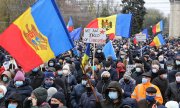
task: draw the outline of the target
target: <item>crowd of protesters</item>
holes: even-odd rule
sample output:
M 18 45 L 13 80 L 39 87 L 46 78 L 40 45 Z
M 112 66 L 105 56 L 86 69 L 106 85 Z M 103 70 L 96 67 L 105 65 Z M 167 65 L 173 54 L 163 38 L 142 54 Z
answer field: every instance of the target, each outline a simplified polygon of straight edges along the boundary
M 89 61 L 86 66 L 82 67 L 81 62 L 82 57 L 86 48 L 84 43 L 80 42 L 76 42 L 76 51 L 72 50 L 65 53 L 66 54 L 61 55 L 54 59 L 49 60 L 49 62 L 41 65 L 33 69 L 29 72 L 24 72 L 14 59 L 2 49 L 0 53 L 0 108 L 180 108 L 180 41 L 177 39 L 167 40 L 166 45 L 155 47 L 150 47 L 145 43 L 141 43 L 141 46 L 129 43 L 125 38 L 120 40 L 114 40 L 113 44 L 117 58 L 117 60 L 113 60 L 111 56 L 105 58 L 102 49 L 104 45 L 96 45 L 96 51 L 93 52 L 93 45 L 91 48 L 91 54 L 89 58 Z M 95 58 L 92 57 L 95 52 Z

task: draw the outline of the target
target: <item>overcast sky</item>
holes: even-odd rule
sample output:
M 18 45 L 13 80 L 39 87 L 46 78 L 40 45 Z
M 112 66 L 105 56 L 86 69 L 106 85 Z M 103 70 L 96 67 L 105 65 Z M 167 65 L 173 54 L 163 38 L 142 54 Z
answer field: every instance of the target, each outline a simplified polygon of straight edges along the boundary
M 146 8 L 155 8 L 160 10 L 161 11 L 166 15 L 168 15 L 170 12 L 170 5 L 169 0 L 145 0 L 146 4 L 145 5 Z

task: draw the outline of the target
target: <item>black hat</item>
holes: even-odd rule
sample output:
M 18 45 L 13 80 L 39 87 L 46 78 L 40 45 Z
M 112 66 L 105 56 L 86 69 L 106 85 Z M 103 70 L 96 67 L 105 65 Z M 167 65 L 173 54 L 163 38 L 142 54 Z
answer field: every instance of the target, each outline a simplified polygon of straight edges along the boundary
M 158 71 L 159 75 L 166 74 L 167 72 L 167 70 L 165 69 L 161 69 Z
M 65 59 L 66 63 L 72 64 L 71 58 L 70 57 L 66 57 Z
M 65 105 L 66 103 L 64 94 L 62 92 L 58 92 L 56 93 L 51 97 L 54 98 L 60 101 L 61 102 Z
M 142 74 L 142 76 L 149 77 L 150 77 L 151 79 L 152 75 L 150 72 L 146 72 Z
M 158 91 L 153 87 L 148 87 L 146 90 L 147 93 L 156 93 Z
M 110 67 L 111 65 L 112 64 L 108 61 L 107 60 L 104 64 L 104 67 Z

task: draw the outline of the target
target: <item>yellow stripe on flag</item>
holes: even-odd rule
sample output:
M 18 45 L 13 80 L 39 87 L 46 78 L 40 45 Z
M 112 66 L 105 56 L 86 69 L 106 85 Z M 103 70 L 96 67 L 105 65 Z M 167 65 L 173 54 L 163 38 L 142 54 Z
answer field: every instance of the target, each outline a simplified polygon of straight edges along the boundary
M 55 57 L 53 52 L 50 47 L 47 37 L 42 34 L 39 30 L 35 23 L 34 19 L 31 14 L 31 8 L 28 9 L 13 23 L 18 26 L 19 30 L 20 29 L 23 36 L 23 38 L 26 42 L 40 57 L 44 62 L 46 62 L 50 59 Z
M 160 46 L 161 44 L 157 36 L 153 38 L 155 39 L 153 40 L 156 46 Z
M 98 18 L 98 27 L 101 28 L 105 28 L 106 30 L 106 34 L 108 34 L 115 33 L 116 27 L 116 16 L 118 15 L 115 15 L 111 16 L 103 18 Z
M 160 25 L 160 21 L 156 26 L 156 32 L 160 32 L 161 30 Z

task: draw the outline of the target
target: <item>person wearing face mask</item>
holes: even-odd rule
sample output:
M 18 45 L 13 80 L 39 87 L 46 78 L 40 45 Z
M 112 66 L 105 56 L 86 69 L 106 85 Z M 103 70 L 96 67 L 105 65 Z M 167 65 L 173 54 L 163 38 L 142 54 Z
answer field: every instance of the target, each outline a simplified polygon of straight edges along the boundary
M 158 71 L 160 68 L 159 62 L 157 60 L 153 60 L 151 66 L 152 80 L 157 77 L 158 77 Z
M 138 100 L 136 101 L 141 101 L 139 100 L 146 98 L 146 92 L 145 92 L 148 87 L 153 87 L 157 90 L 155 98 L 156 102 L 157 100 L 161 105 L 163 103 L 163 99 L 160 91 L 158 87 L 150 82 L 151 80 L 152 75 L 151 74 L 150 72 L 145 72 L 147 73 L 143 73 L 142 76 L 143 76 L 142 79 L 142 83 L 137 85 L 134 90 L 132 94 L 131 93 L 131 98 Z
M 27 73 L 26 72 L 26 77 L 30 79 L 31 81 L 31 83 L 30 84 L 33 89 L 40 87 L 44 79 L 44 75 L 42 71 L 41 71 L 39 67 L 37 67 L 31 70 L 31 72 Z
M 180 101 L 180 72 L 177 72 L 175 76 L 176 77 L 176 81 L 169 84 L 165 94 L 166 100 L 169 101 L 171 100 L 176 101 L 179 103 Z
M 25 101 L 21 99 L 21 95 L 19 93 L 13 92 L 12 91 L 11 95 L 9 95 L 7 99 L 5 101 L 5 108 L 23 108 L 23 101 Z M 27 108 L 27 107 L 26 106 L 26 108 Z
M 124 94 L 123 94 L 125 98 L 127 97 L 131 97 L 131 93 L 134 91 L 135 85 L 135 80 L 131 78 L 131 76 L 127 74 L 124 74 L 123 78 L 122 79 L 121 78 L 119 82 L 121 87 L 124 91 Z
M 47 95 L 47 90 L 45 88 L 40 87 L 36 88 L 36 89 L 32 91 L 31 96 L 26 98 L 23 103 L 23 108 L 51 108 L 48 102 L 46 102 L 48 94 Z
M 141 108 L 157 108 L 161 105 L 162 108 L 162 105 L 158 102 L 155 100 L 156 95 L 157 91 L 156 88 L 152 87 L 148 87 L 146 90 L 146 98 L 139 101 L 138 103 L 138 107 Z
M 121 79 L 122 78 L 124 74 L 126 69 L 125 70 L 125 65 L 123 63 L 119 62 L 117 64 L 116 71 L 117 69 L 118 79 Z
M 97 89 L 99 93 L 100 93 L 104 96 L 105 95 L 105 91 L 111 81 L 110 77 L 110 73 L 108 71 L 104 71 L 101 75 L 101 80 L 99 81 L 98 82 L 96 86 Z
M 104 61 L 105 59 L 105 57 L 103 53 L 101 48 L 98 48 L 96 52 L 95 53 L 95 59 L 96 57 L 99 61 L 100 62 Z
M 175 69 L 176 71 L 180 71 L 180 54 L 177 54 L 175 58 Z
M 164 69 L 168 69 L 167 68 L 166 64 L 164 60 L 164 56 L 162 55 L 161 54 L 158 58 L 158 60 L 160 64 L 160 68 Z
M 169 83 L 170 83 L 174 82 L 176 78 L 175 79 L 175 75 L 177 72 L 174 68 L 174 60 L 172 59 L 168 59 L 166 63 L 167 65 L 167 70 L 168 74 L 167 72 L 168 76 L 168 79 Z
M 136 84 L 136 85 L 142 83 L 142 75 L 144 72 L 143 65 L 141 64 L 137 64 L 135 70 L 131 75 L 131 77 L 135 80 Z
M 109 85 L 105 92 L 105 100 L 103 100 L 100 102 L 101 108 L 136 108 L 138 107 L 134 104 L 131 103 L 135 102 L 131 99 L 129 97 L 128 99 L 124 99 L 122 98 L 123 96 L 122 90 L 118 82 L 116 81 L 112 81 Z M 130 105 L 132 104 L 133 106 Z
M 102 94 L 99 93 L 95 87 L 94 87 L 95 86 L 95 82 L 92 80 L 90 80 L 90 81 L 92 85 L 90 86 L 90 84 L 88 82 L 86 85 L 86 92 L 84 92 L 81 96 L 80 100 L 79 101 L 79 107 L 77 108 L 98 108 L 98 107 L 97 104 L 98 106 L 97 102 L 96 98 L 96 97 L 100 101 L 104 99 L 103 98 Z M 93 91 L 91 86 L 92 86 L 93 86 L 94 89 L 94 93 L 93 94 Z M 94 94 L 95 92 L 96 96 L 94 95 Z
M 32 88 L 30 85 L 30 80 L 26 78 L 25 79 L 24 73 L 25 72 L 23 72 L 19 70 L 18 70 L 13 80 L 11 80 L 7 88 L 8 90 L 6 94 L 6 98 L 8 98 L 11 94 L 12 92 L 19 93 L 21 96 L 22 101 L 21 99 L 22 103 L 26 97 L 30 96 L 31 93 L 33 89 Z
M 7 89 L 4 85 L 0 85 L 0 108 L 5 108 L 5 94 L 6 96 Z
M 6 86 L 10 84 L 9 83 L 12 78 L 11 75 L 12 77 L 11 72 L 7 71 L 4 71 L 1 76 L 1 78 L 2 84 Z
M 163 69 L 161 69 L 157 72 L 159 73 L 158 78 L 157 76 L 154 80 L 153 78 L 152 84 L 157 85 L 155 86 L 159 87 L 160 90 L 165 104 L 166 100 L 165 102 L 165 92 L 168 86 L 167 72 L 167 70 Z
M 64 105 L 66 105 L 66 102 L 64 94 L 60 92 L 58 92 L 54 94 L 51 99 L 50 104 L 51 108 L 68 108 Z
M 105 61 L 104 66 L 104 68 L 101 72 L 101 73 L 105 71 L 108 71 L 110 73 L 110 77 L 112 81 L 117 81 L 118 79 L 118 77 L 116 69 L 112 68 L 110 62 L 109 61 Z
M 82 78 L 81 83 L 76 85 L 73 89 L 71 93 L 71 97 L 70 97 L 72 108 L 78 108 L 79 106 L 79 101 L 81 97 L 81 96 L 86 90 L 87 79 L 88 79 L 87 75 L 83 75 Z

